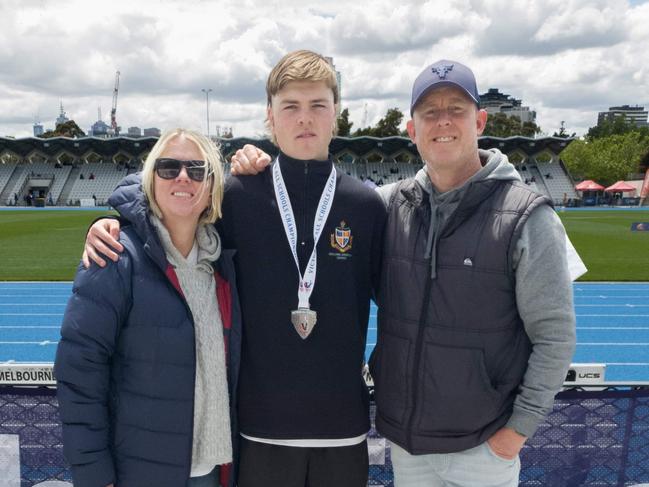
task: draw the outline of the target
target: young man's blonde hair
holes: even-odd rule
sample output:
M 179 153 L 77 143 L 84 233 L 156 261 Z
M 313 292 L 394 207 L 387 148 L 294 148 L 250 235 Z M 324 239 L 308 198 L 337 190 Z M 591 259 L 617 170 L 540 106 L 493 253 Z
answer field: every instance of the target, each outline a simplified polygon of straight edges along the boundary
M 335 71 L 330 63 L 320 54 L 307 50 L 298 50 L 286 54 L 275 66 L 270 73 L 266 83 L 267 107 L 272 107 L 272 97 L 281 91 L 289 82 L 298 81 L 323 82 L 332 92 L 335 106 L 339 103 L 339 90 Z M 277 141 L 269 120 L 267 118 L 266 125 L 272 142 L 276 145 Z M 337 119 L 332 128 L 332 135 L 337 134 Z
M 298 50 L 286 54 L 274 67 L 268 77 L 266 86 L 267 100 L 268 107 L 272 105 L 272 96 L 276 95 L 287 83 L 294 81 L 309 81 L 316 82 L 323 81 L 327 87 L 332 90 L 334 98 L 334 103 L 338 104 L 339 100 L 338 85 L 335 71 L 329 62 L 321 55 L 308 50 Z
M 161 155 L 171 140 L 180 137 L 192 142 L 197 146 L 206 165 L 206 176 L 201 191 L 210 191 L 209 207 L 200 215 L 199 224 L 214 223 L 222 216 L 221 209 L 223 194 L 223 161 L 221 153 L 215 143 L 203 135 L 195 131 L 181 128 L 177 128 L 165 132 L 153 147 L 147 157 L 143 166 L 142 175 L 142 187 L 148 201 L 150 209 L 158 218 L 162 219 L 162 213 L 156 202 L 154 186 L 155 170 L 155 162 Z

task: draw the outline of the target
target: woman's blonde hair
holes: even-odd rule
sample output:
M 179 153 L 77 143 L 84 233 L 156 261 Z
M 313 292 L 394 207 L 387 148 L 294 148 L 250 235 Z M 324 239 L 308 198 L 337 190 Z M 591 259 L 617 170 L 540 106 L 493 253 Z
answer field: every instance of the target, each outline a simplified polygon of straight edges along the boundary
M 142 173 L 142 188 L 148 201 L 150 209 L 158 218 L 162 219 L 162 213 L 156 202 L 154 186 L 155 170 L 155 162 L 165 150 L 170 141 L 178 137 L 182 137 L 194 143 L 199 150 L 206 165 L 206 176 L 201 191 L 209 190 L 211 194 L 208 206 L 199 219 L 199 224 L 214 223 L 222 216 L 221 209 L 223 194 L 223 161 L 222 156 L 216 144 L 203 135 L 195 131 L 181 128 L 177 128 L 165 132 L 152 148 L 144 163 Z

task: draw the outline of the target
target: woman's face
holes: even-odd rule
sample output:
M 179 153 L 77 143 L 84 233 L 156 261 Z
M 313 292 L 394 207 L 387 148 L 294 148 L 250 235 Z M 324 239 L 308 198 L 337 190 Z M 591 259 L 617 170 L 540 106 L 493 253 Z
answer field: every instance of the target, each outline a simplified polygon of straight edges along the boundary
M 187 222 L 192 221 L 196 224 L 202 212 L 208 207 L 211 195 L 210 180 L 206 177 L 200 182 L 189 178 L 186 167 L 182 167 L 177 176 L 172 179 L 163 179 L 156 172 L 154 178 L 154 191 L 156 202 L 162 213 L 164 222 L 167 226 L 176 222 Z M 170 140 L 159 158 L 168 158 L 183 161 L 203 161 L 204 157 L 195 143 L 181 135 Z M 207 174 L 207 167 L 204 173 Z

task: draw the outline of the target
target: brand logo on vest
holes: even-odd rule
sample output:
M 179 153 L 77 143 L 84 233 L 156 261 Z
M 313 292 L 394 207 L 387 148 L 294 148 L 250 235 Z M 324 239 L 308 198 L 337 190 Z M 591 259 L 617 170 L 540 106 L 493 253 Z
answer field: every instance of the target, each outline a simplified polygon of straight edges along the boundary
M 463 262 L 464 265 L 467 266 L 473 266 L 473 263 L 471 259 L 469 258 L 465 258 Z
M 353 237 L 350 228 L 346 226 L 346 222 L 343 220 L 340 225 L 340 227 L 336 227 L 334 233 L 330 237 L 330 241 L 331 247 L 337 250 L 341 253 L 345 253 L 352 249 L 352 245 Z

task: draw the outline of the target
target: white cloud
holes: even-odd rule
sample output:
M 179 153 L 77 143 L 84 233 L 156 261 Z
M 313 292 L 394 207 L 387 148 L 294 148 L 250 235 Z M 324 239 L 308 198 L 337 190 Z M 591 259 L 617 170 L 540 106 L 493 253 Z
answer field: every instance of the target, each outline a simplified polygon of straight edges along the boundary
M 375 123 L 392 106 L 408 112 L 412 79 L 427 65 L 440 58 L 459 60 L 474 68 L 481 92 L 492 86 L 521 99 L 537 112 L 539 125 L 551 134 L 564 119 L 569 130 L 583 132 L 596 122 L 597 112 L 615 104 L 649 104 L 649 65 L 644 61 L 649 40 L 649 2 L 614 0 L 420 0 L 397 3 L 387 0 L 328 1 L 245 1 L 116 0 L 102 4 L 80 0 L 3 0 L 0 11 L 0 134 L 30 136 L 32 122 L 37 115 L 48 128 L 53 125 L 61 99 L 68 114 L 85 130 L 97 119 L 97 106 L 101 106 L 104 120 L 109 116 L 115 71 L 121 70 L 118 116 L 119 125 L 162 128 L 183 125 L 205 130 L 205 98 L 201 88 L 210 88 L 212 133 L 216 125 L 233 127 L 235 135 L 254 136 L 263 132 L 266 75 L 284 53 L 303 47 L 331 56 L 342 75 L 343 105 L 349 107 L 356 128 L 360 126 L 367 111 L 367 123 Z

